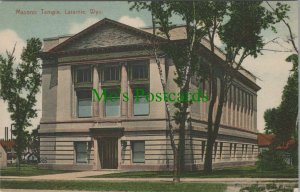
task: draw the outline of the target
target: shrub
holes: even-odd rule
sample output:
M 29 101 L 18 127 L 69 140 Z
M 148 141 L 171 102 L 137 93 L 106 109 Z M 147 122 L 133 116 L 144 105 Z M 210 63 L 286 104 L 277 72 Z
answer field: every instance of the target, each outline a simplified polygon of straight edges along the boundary
M 283 153 L 279 151 L 273 150 L 269 149 L 271 150 L 264 151 L 260 153 L 258 157 L 258 161 L 256 162 L 257 168 L 260 171 L 273 171 L 282 170 L 286 168 L 287 168 L 287 164 L 284 159 Z

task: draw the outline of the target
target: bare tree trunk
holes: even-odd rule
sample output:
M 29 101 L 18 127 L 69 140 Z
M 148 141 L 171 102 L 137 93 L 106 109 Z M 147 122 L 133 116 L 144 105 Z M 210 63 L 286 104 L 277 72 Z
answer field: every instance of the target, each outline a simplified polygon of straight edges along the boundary
M 224 100 L 227 93 L 225 86 L 227 86 L 226 81 L 225 83 L 225 79 L 223 76 L 220 80 L 220 93 L 218 97 L 218 105 L 215 118 L 213 120 L 213 108 L 215 104 L 217 93 L 217 89 L 218 87 L 216 82 L 215 77 L 213 77 L 214 81 L 212 84 L 212 99 L 210 103 L 209 110 L 208 122 L 207 143 L 206 153 L 204 165 L 204 170 L 207 174 L 212 172 L 212 164 L 213 146 L 217 137 L 219 129 L 221 119 Z
M 180 117 L 179 124 L 179 135 L 178 150 L 176 147 L 174 136 L 174 130 L 172 126 L 170 113 L 169 106 L 168 102 L 165 102 L 168 121 L 168 125 L 170 133 L 170 139 L 174 157 L 174 173 L 173 182 L 180 182 L 180 175 L 182 170 L 184 170 L 185 164 L 184 158 L 185 148 L 185 129 L 186 125 L 187 117 L 188 102 L 183 102 L 179 108 Z M 196 26 L 194 26 L 192 35 L 189 37 L 191 42 L 189 48 L 189 52 L 187 64 L 187 68 L 185 71 L 183 79 L 185 80 L 182 86 L 180 86 L 180 93 L 187 93 L 189 90 L 189 85 L 192 73 L 191 69 L 191 65 L 192 59 L 191 57 L 194 47 L 196 32 Z M 161 66 L 158 58 L 155 43 L 156 31 L 155 22 L 153 14 L 152 15 L 153 35 L 153 39 L 152 43 L 154 46 L 154 53 L 156 58 L 156 62 L 160 73 L 161 83 L 164 91 L 165 91 L 166 83 L 163 78 Z M 170 37 L 167 33 L 166 35 L 169 41 Z M 194 6 L 194 15 L 195 13 L 195 4 Z
M 214 142 L 212 135 L 213 131 L 213 111 L 216 100 L 217 95 L 216 84 L 216 79 L 211 74 L 211 82 L 210 81 L 211 87 L 211 97 L 209 105 L 208 118 L 208 125 L 207 138 L 207 142 L 205 158 L 204 165 L 204 172 L 207 173 L 211 173 L 212 171 L 212 153 Z M 210 73 L 213 74 L 213 71 Z
M 169 131 L 170 140 L 173 154 L 174 161 L 173 162 L 173 181 L 176 182 L 180 182 L 180 167 L 178 167 L 178 164 L 180 164 L 180 158 L 178 158 L 178 150 L 175 143 L 174 135 L 174 131 L 171 120 L 170 110 L 170 106 L 168 101 L 165 101 L 165 105 L 167 118 L 167 127 Z M 162 70 L 159 58 L 158 58 L 156 49 L 154 47 L 154 53 L 156 61 L 157 66 L 159 71 L 161 83 L 163 91 L 164 92 L 166 92 L 166 82 L 164 79 Z
M 180 182 L 180 170 L 177 165 L 178 165 L 180 161 L 178 158 L 178 150 L 175 143 L 174 135 L 174 131 L 171 120 L 170 106 L 168 101 L 164 101 L 165 105 L 167 118 L 167 128 L 169 131 L 170 141 L 172 149 L 173 155 L 173 181 L 176 182 Z M 164 92 L 166 92 L 166 80 L 164 79 L 163 72 L 160 61 L 157 54 L 157 51 L 155 43 L 156 30 L 155 23 L 153 15 L 152 15 L 153 35 L 153 39 L 152 43 L 153 47 L 153 51 L 155 56 L 156 63 L 159 71 L 160 79 L 163 91 Z

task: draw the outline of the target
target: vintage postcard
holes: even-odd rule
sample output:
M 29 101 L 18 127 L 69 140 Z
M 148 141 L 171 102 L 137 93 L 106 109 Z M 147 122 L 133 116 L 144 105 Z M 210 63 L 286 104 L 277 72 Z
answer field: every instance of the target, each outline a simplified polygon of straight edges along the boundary
M 299 52 L 298 13 L 299 1 L 71 1 L 0 1 L 0 176 L 0 191 L 131 191 L 226 192 L 298 191 L 298 128 L 299 124 L 298 103 L 298 56 Z

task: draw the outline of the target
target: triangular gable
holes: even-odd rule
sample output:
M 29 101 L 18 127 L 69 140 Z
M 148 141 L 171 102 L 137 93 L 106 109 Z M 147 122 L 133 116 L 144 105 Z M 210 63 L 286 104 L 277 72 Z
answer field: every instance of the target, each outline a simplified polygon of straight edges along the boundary
M 55 52 L 73 50 L 87 49 L 94 48 L 126 45 L 143 44 L 149 43 L 149 39 L 153 38 L 152 34 L 141 30 L 118 22 L 105 18 L 96 23 L 71 37 L 48 51 L 51 52 Z M 161 40 L 165 40 L 163 38 L 155 37 Z

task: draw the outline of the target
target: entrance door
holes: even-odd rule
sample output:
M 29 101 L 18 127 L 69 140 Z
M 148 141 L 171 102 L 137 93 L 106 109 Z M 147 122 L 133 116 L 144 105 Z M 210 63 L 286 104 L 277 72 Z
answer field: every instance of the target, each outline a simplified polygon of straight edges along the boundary
M 101 164 L 101 168 L 104 169 L 117 169 L 118 167 L 118 138 L 108 137 L 104 138 L 102 138 L 98 140 L 98 152 Z

